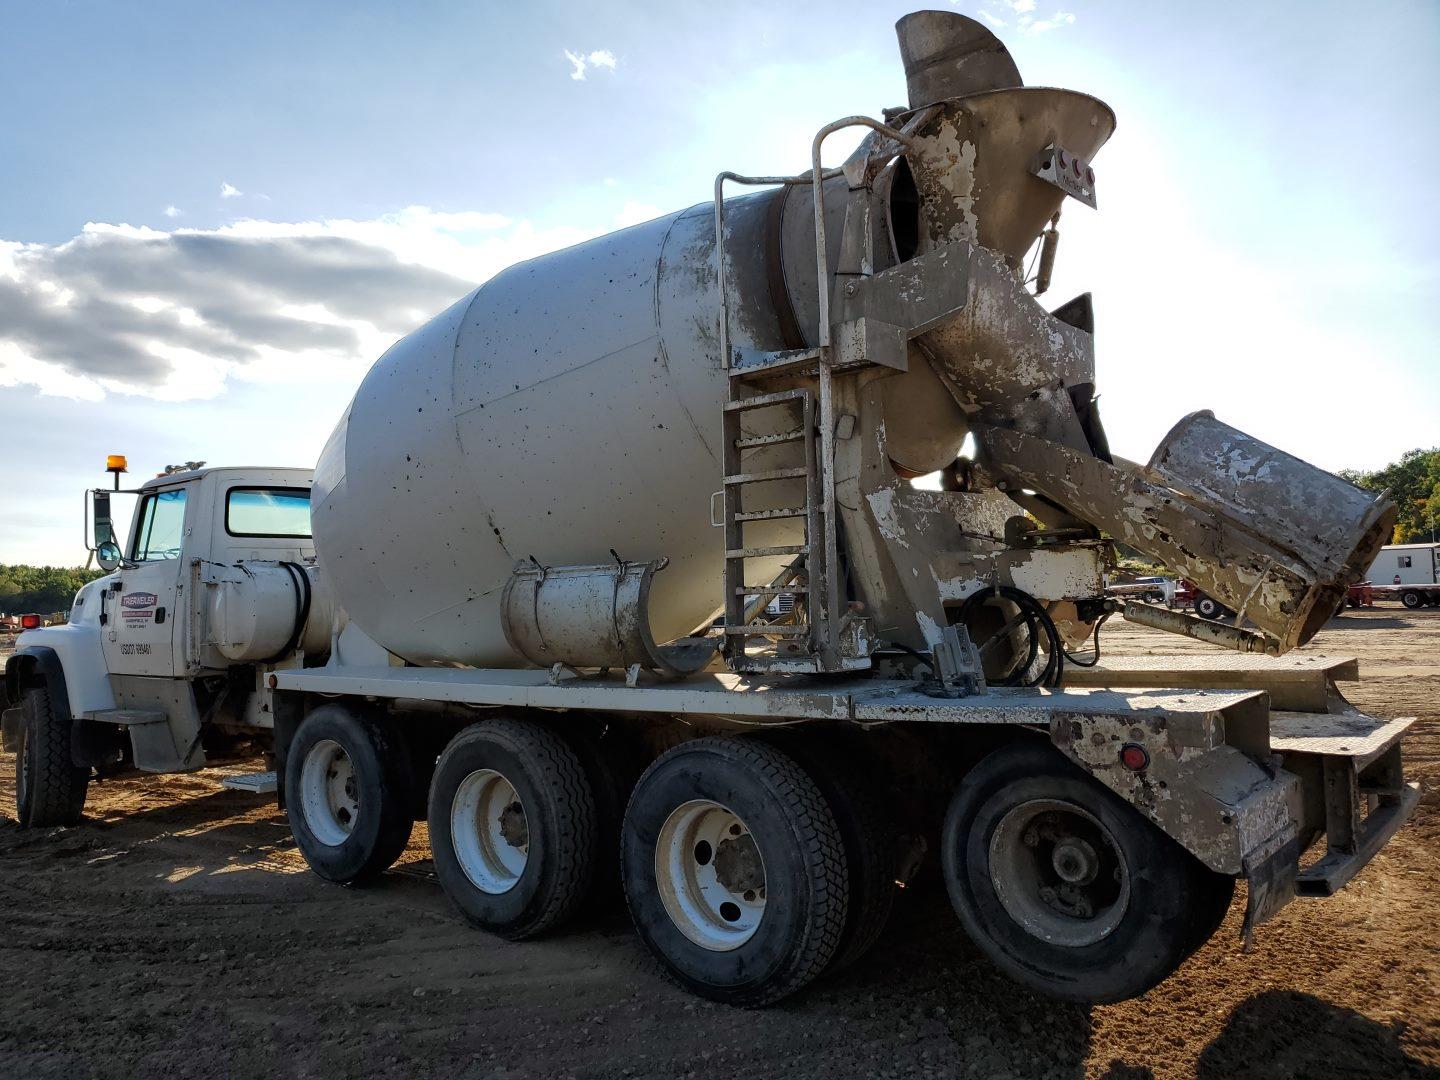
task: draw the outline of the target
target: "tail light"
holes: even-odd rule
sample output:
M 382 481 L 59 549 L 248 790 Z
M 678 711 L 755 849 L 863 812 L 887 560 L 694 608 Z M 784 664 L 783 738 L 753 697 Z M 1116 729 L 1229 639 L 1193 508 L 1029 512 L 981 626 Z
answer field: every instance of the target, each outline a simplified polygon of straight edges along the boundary
M 39 628 L 41 624 L 41 617 L 37 614 L 27 614 L 22 616 L 20 622 L 21 628 L 25 630 Z

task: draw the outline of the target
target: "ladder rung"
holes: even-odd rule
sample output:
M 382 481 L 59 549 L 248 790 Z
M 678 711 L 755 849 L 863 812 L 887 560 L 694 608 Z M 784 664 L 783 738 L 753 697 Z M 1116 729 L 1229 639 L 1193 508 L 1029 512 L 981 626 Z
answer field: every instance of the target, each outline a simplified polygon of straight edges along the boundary
M 747 586 L 743 585 L 737 587 L 734 593 L 738 596 L 767 596 L 806 595 L 810 591 L 808 586 L 788 586 L 784 587 L 768 586 Z
M 764 546 L 729 549 L 725 550 L 725 559 L 734 560 L 789 555 L 808 555 L 809 551 L 808 545 L 782 545 L 778 546 Z
M 803 478 L 808 475 L 804 466 L 749 473 L 742 473 L 723 477 L 723 484 L 728 485 L 738 485 L 797 478 Z
M 767 510 L 738 513 L 733 515 L 733 521 L 742 522 L 791 518 L 802 518 L 808 516 L 808 507 L 803 506 L 799 507 L 785 507 Z
M 737 450 L 742 450 L 765 446 L 776 445 L 801 440 L 806 436 L 803 428 L 786 431 L 772 434 L 740 437 L 734 440 L 734 445 Z
M 819 350 L 800 349 L 766 354 L 762 360 L 748 364 L 732 366 L 730 370 L 730 377 L 736 379 L 754 379 L 776 377 L 787 374 L 791 374 L 800 369 L 818 365 L 821 355 Z
M 729 401 L 723 406 L 726 412 L 737 412 L 762 408 L 794 401 L 802 401 L 810 396 L 807 389 L 794 389 L 752 396 Z
M 801 636 L 809 633 L 810 627 L 804 624 L 773 625 L 769 624 L 747 624 L 743 625 L 727 625 L 724 629 L 725 634 L 731 636 L 760 636 L 764 635 L 783 636 Z

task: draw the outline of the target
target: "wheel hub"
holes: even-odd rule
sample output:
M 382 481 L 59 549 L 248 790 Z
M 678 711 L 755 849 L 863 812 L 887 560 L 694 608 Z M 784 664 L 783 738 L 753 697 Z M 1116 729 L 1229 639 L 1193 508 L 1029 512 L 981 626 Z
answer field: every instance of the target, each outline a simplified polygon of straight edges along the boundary
M 714 856 L 716 878 L 723 888 L 733 893 L 742 893 L 764 888 L 764 871 L 758 849 L 751 834 L 745 834 L 722 841 Z
M 320 844 L 333 847 L 342 845 L 353 832 L 361 810 L 358 785 L 351 759 L 339 742 L 323 738 L 306 753 L 301 766 L 301 812 L 311 833 Z
M 500 814 L 499 823 L 500 833 L 505 842 L 513 848 L 522 849 L 528 847 L 528 823 L 521 803 L 517 800 L 509 803 Z
M 1053 868 L 1060 878 L 1071 885 L 1087 885 L 1094 881 L 1099 869 L 1099 859 L 1093 847 L 1086 841 L 1078 837 L 1070 836 L 1062 840 L 1053 847 L 1051 859 Z
M 1051 944 L 1076 948 L 1097 943 L 1115 930 L 1129 905 L 1129 874 L 1122 853 L 1107 828 L 1081 806 L 1063 800 L 1037 799 L 1018 804 L 1005 813 L 995 827 L 989 846 L 989 874 L 997 896 L 1010 917 L 1028 933 Z
M 529 863 L 529 840 L 528 821 L 523 803 L 514 786 L 504 775 L 493 769 L 479 769 L 464 777 L 457 787 L 451 805 L 450 821 L 451 839 L 457 860 L 468 878 L 481 891 L 494 895 L 506 893 L 518 883 Z
M 669 917 L 678 930 L 696 944 L 715 953 L 735 950 L 747 942 L 757 931 L 766 911 L 766 878 L 762 851 L 743 820 L 726 806 L 710 800 L 698 799 L 679 805 L 668 815 L 659 832 L 655 854 L 656 887 Z

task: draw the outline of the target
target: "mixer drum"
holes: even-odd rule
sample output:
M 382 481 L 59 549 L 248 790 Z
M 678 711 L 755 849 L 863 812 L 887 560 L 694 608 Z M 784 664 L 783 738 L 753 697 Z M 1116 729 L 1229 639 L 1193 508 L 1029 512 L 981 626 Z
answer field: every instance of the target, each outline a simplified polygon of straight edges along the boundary
M 708 203 L 509 268 L 391 348 L 370 370 L 318 461 L 312 500 L 316 545 L 350 619 L 385 648 L 413 663 L 523 664 L 504 638 L 500 617 L 501 593 L 517 561 L 533 557 L 546 566 L 605 563 L 612 548 L 628 561 L 671 560 L 650 596 L 651 632 L 658 643 L 685 635 L 711 617 L 721 598 L 722 531 L 711 526 L 711 494 L 721 485 L 720 418 L 727 380 L 718 358 L 713 209 Z M 738 347 L 781 348 L 762 263 L 767 193 L 731 200 L 727 208 L 733 339 Z M 750 531 L 755 544 L 796 543 L 794 522 L 781 521 Z M 803 499 L 798 490 L 769 492 L 776 506 Z

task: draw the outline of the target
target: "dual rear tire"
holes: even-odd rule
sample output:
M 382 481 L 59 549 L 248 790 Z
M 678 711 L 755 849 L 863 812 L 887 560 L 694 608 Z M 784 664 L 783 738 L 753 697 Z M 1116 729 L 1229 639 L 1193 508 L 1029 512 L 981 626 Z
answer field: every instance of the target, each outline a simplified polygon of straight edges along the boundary
M 648 949 L 680 985 L 709 999 L 740 1006 L 763 1006 L 799 989 L 824 971 L 837 954 L 845 931 L 849 888 L 849 865 L 835 814 L 813 778 L 784 752 L 757 741 L 705 737 L 675 748 L 655 761 L 640 780 L 626 814 L 620 855 L 625 893 L 637 931 Z

